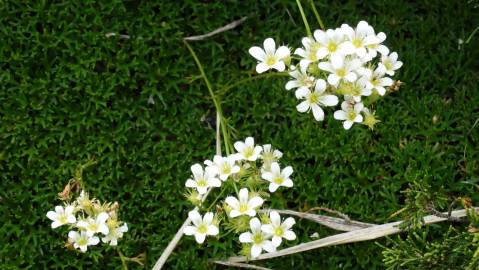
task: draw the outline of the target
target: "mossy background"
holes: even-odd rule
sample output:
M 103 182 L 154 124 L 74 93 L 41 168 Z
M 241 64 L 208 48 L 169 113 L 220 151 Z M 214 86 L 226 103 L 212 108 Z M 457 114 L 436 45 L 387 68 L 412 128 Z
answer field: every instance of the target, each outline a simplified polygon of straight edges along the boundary
M 45 213 L 60 203 L 56 196 L 74 173 L 76 167 L 94 155 L 98 163 L 85 172 L 85 184 L 98 199 L 121 202 L 121 219 L 128 222 L 130 230 L 120 242 L 120 247 L 128 257 L 147 252 L 146 269 L 151 268 L 192 207 L 183 199 L 184 185 L 191 165 L 212 157 L 215 151 L 215 132 L 204 119 L 214 118 L 214 106 L 192 58 L 180 39 L 184 37 L 208 32 L 244 16 L 249 17 L 241 26 L 204 41 L 191 42 L 216 89 L 252 74 L 256 62 L 246 51 L 268 37 L 297 48 L 305 32 L 295 1 L 32 1 L 2 0 L 0 8 L 0 269 L 121 269 L 121 263 L 114 250 L 94 247 L 86 255 L 65 250 L 66 228 L 52 230 Z M 237 140 L 253 135 L 258 143 L 270 143 L 285 153 L 284 162 L 293 166 L 295 187 L 272 197 L 271 206 L 301 210 L 320 205 L 341 211 L 358 220 L 378 223 L 387 222 L 390 215 L 404 206 L 403 191 L 411 181 L 429 181 L 435 189 L 453 196 L 471 196 L 478 206 L 477 190 L 461 181 L 477 181 L 479 174 L 479 72 L 479 36 L 474 36 L 469 44 L 458 45 L 458 39 L 465 40 L 479 23 L 479 10 L 474 2 L 438 0 L 431 1 L 317 1 L 316 5 L 327 27 L 332 28 L 365 20 L 388 36 L 385 44 L 398 53 L 405 66 L 394 77 L 404 82 L 399 91 L 376 103 L 375 110 L 382 121 L 373 132 L 359 125 L 346 132 L 328 109 L 325 122 L 315 122 L 311 114 L 298 114 L 294 94 L 284 90 L 285 78 L 273 78 L 245 84 L 220 95 L 225 114 L 238 132 Z M 381 249 L 371 241 L 316 250 L 258 263 L 276 269 L 382 269 Z M 224 258 L 239 250 L 239 243 L 233 238 L 211 241 L 200 248 L 192 238 L 184 238 L 168 261 L 166 269 L 225 269 L 207 263 L 208 258 Z M 298 221 L 296 243 L 310 240 L 309 235 L 317 231 L 322 237 L 335 232 L 307 221 Z M 313 29 L 319 27 L 306 1 L 304 7 Z M 110 32 L 132 35 L 130 40 L 104 36 Z M 429 227 L 439 235 L 448 225 Z M 132 269 L 142 268 L 130 263 Z

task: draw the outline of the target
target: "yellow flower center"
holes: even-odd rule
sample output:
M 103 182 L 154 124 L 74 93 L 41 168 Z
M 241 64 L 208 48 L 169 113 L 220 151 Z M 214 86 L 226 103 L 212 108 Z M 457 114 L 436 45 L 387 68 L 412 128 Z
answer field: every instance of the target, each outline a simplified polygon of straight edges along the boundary
M 329 52 L 331 52 L 331 53 L 336 51 L 338 47 L 336 43 L 335 43 L 332 42 L 328 44 L 328 48 L 327 46 Z
M 265 61 L 266 65 L 271 66 L 273 66 L 277 61 L 276 57 L 273 55 L 267 55 Z
M 254 153 L 254 149 L 251 147 L 248 146 L 244 149 L 243 154 L 246 159 L 247 159 L 251 157 L 251 155 L 252 157 Z
M 353 42 L 353 45 L 357 48 L 361 47 L 362 43 L 361 40 L 357 39 L 356 38 Z
M 279 226 L 280 227 L 276 227 L 273 231 L 273 234 L 276 236 L 281 236 L 279 237 L 283 236 L 284 232 L 283 228 Z
M 255 233 L 252 238 L 253 243 L 258 245 L 262 243 L 264 239 L 262 233 Z
M 311 104 L 315 104 L 319 102 L 319 97 L 318 93 L 314 92 L 307 97 L 309 103 Z
M 354 84 L 351 88 L 351 94 L 354 96 L 360 96 L 361 94 L 361 87 L 358 85 Z
M 67 218 L 66 214 L 61 214 L 58 219 L 59 219 L 59 222 L 62 223 L 67 223 Z
M 83 246 L 87 245 L 88 242 L 86 238 L 85 237 L 81 237 L 77 242 L 77 243 L 79 246 Z
M 346 75 L 346 70 L 344 69 L 338 69 L 340 70 L 336 70 L 338 71 L 336 72 L 339 77 L 345 77 Z
M 229 164 L 225 163 L 223 163 L 221 167 L 221 170 L 222 174 L 230 174 L 231 172 L 231 166 Z
M 204 224 L 200 224 L 197 229 L 198 232 L 203 234 L 207 234 L 206 233 L 208 229 L 206 225 Z
M 200 187 L 206 187 L 207 185 L 207 183 L 205 179 L 203 178 L 198 181 L 197 182 L 197 186 Z
M 275 177 L 273 180 L 274 183 L 279 185 L 283 183 L 284 179 L 281 177 Z
M 350 111 L 347 115 L 348 120 L 353 121 L 355 120 L 353 119 L 355 119 L 357 115 L 355 111 Z
M 385 61 L 384 64 L 387 70 L 391 70 L 393 67 L 392 63 L 389 61 Z
M 92 223 L 88 225 L 87 229 L 91 231 L 95 231 L 95 233 L 98 229 L 98 228 L 97 224 L 93 223 Z
M 248 209 L 248 208 L 247 204 L 246 204 L 242 203 L 244 204 L 240 204 L 239 211 L 241 213 L 243 213 L 247 211 Z

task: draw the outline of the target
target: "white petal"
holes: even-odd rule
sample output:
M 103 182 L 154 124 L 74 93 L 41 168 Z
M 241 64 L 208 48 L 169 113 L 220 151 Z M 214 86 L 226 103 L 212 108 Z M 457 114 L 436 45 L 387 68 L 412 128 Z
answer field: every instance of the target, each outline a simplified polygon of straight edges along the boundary
M 346 80 L 350 82 L 354 82 L 357 78 L 357 75 L 353 72 L 349 72 L 351 73 L 348 73 L 345 77 Z
M 282 241 L 282 238 L 277 236 L 273 236 L 272 239 L 271 243 L 272 241 L 272 243 L 275 247 L 279 247 Z
M 282 186 L 289 187 L 293 187 L 293 182 L 292 180 L 288 178 L 287 180 L 286 178 L 282 184 Z
M 200 233 L 196 233 L 195 235 L 195 239 L 197 243 L 202 244 L 204 241 L 206 237 L 206 234 Z
M 98 229 L 98 231 L 105 235 L 108 235 L 109 231 L 109 229 L 107 225 L 105 224 L 101 224 Z
M 52 229 L 54 229 L 58 227 L 64 225 L 58 221 L 53 221 L 51 225 Z
M 272 193 L 274 193 L 278 188 L 280 186 L 275 183 L 271 182 L 269 185 L 269 192 Z
M 97 222 L 101 223 L 105 223 L 109 216 L 106 212 L 103 212 L 99 214 L 98 215 L 96 219 Z
M 280 226 L 281 222 L 281 220 L 280 216 L 277 211 L 271 211 L 270 216 L 271 223 L 275 226 Z
M 319 69 L 327 71 L 331 73 L 334 73 L 334 69 L 330 63 L 328 62 L 320 62 L 318 65 L 318 67 Z
M 347 120 L 343 122 L 343 125 L 344 129 L 349 130 L 353 124 L 353 122 L 348 120 Z
M 295 50 L 294 53 L 295 54 L 302 57 L 305 57 L 306 53 L 304 49 L 300 48 L 299 48 Z
M 201 186 L 196 188 L 198 189 L 197 190 L 200 195 L 202 195 L 206 193 L 208 189 L 207 187 Z
M 355 52 L 355 48 L 353 44 L 350 42 L 345 42 L 341 44 L 340 44 L 338 49 L 342 54 L 347 55 L 353 54 Z
M 76 222 L 76 217 L 72 215 L 69 215 L 67 218 L 67 223 L 68 223 L 72 224 Z
M 206 213 L 203 217 L 203 223 L 208 225 L 212 223 L 214 216 L 215 215 L 211 212 Z
M 272 252 L 276 251 L 276 248 L 271 241 L 267 240 L 263 242 L 262 248 L 268 252 Z
M 280 46 L 276 51 L 275 56 L 279 58 L 280 59 L 282 59 L 288 57 L 290 55 L 290 51 L 288 47 L 284 46 Z
M 296 223 L 293 217 L 289 217 L 283 222 L 282 227 L 283 225 L 286 230 L 290 229 L 295 223 Z
M 253 245 L 251 248 L 251 257 L 253 258 L 257 257 L 261 254 L 262 248 L 261 246 L 257 245 Z
M 300 112 L 306 112 L 310 107 L 308 102 L 306 101 L 304 101 L 302 102 L 296 106 L 297 110 Z
M 249 50 L 250 55 L 251 55 L 256 59 L 259 61 L 264 61 L 266 56 L 265 52 L 262 48 L 255 46 L 253 48 L 252 46 Z
M 256 215 L 256 211 L 254 209 L 250 209 L 246 211 L 246 215 L 250 216 L 251 217 L 257 216 Z
M 354 120 L 354 122 L 359 123 L 361 123 L 363 120 L 363 116 L 359 114 L 358 114 Z
M 234 143 L 234 148 L 235 148 L 237 152 L 242 152 L 246 146 L 244 142 L 238 141 Z
M 210 235 L 214 236 L 218 234 L 219 232 L 218 226 L 217 228 L 215 225 L 209 225 L 207 230 L 207 234 Z
M 202 218 L 198 211 L 194 210 L 193 210 L 188 213 L 188 216 L 195 226 L 199 226 L 202 222 Z
M 291 90 L 291 89 L 299 87 L 299 82 L 296 80 L 290 80 L 292 81 L 288 81 L 285 86 L 286 91 L 287 90 Z
M 73 240 L 75 240 L 79 238 L 80 236 L 80 234 L 76 231 L 71 231 L 68 233 L 68 237 L 72 239 Z
M 293 172 L 293 170 L 291 166 L 288 166 L 284 168 L 282 172 L 282 176 L 286 178 L 288 178 Z
M 339 77 L 335 74 L 329 74 L 328 79 L 327 78 L 328 82 L 329 83 L 334 86 L 337 86 L 339 82 L 340 78 L 341 77 Z
M 264 63 L 262 62 L 260 63 L 258 63 L 256 67 L 256 72 L 259 73 L 259 74 L 264 72 L 270 69 L 270 67 Z
M 191 170 L 193 174 L 193 175 L 197 176 L 195 175 L 203 175 L 203 169 L 201 165 L 199 164 L 195 164 L 191 166 Z
M 285 69 L 285 65 L 283 61 L 278 61 L 271 67 L 273 68 L 280 72 L 284 71 Z
M 299 87 L 301 88 L 297 88 L 299 89 L 295 91 L 295 95 L 297 99 L 301 99 L 305 97 L 311 93 L 309 89 L 304 87 Z
M 347 115 L 345 111 L 339 110 L 337 111 L 335 111 L 333 116 L 334 116 L 335 119 L 339 120 L 343 120 L 347 119 Z
M 270 172 L 265 172 L 262 174 L 262 178 L 268 181 L 272 181 L 273 177 L 273 174 Z
M 261 228 L 262 231 L 268 234 L 273 234 L 273 226 L 270 224 L 264 224 L 266 225 L 262 225 Z
M 50 219 L 54 221 L 58 218 L 58 214 L 56 212 L 52 211 L 48 211 L 46 216 Z
M 213 187 L 220 187 L 221 185 L 221 181 L 217 178 L 210 178 L 208 181 L 208 186 Z
M 267 38 L 263 43 L 266 54 L 269 54 L 274 55 L 276 48 L 275 41 L 271 38 Z
M 240 216 L 241 214 L 238 210 L 234 209 L 232 211 L 231 209 L 230 216 L 232 218 L 234 218 Z
M 61 214 L 65 212 L 63 207 L 61 206 L 55 206 L 55 211 L 57 214 Z
M 271 172 L 274 174 L 279 174 L 281 170 L 279 164 L 277 162 L 273 162 L 271 165 Z
M 225 200 L 226 203 L 230 206 L 235 209 L 238 209 L 239 207 L 239 202 L 237 198 L 232 196 L 228 196 Z
M 337 105 L 339 101 L 337 96 L 333 95 L 324 95 L 319 98 L 319 102 L 323 105 L 328 106 L 333 106 Z
M 323 121 L 324 119 L 324 111 L 316 104 L 312 104 L 311 107 L 313 114 L 314 117 L 316 121 Z
M 252 234 L 249 232 L 246 232 L 242 233 L 239 237 L 239 241 L 242 243 L 251 243 L 252 241 Z
M 191 179 L 188 179 L 185 184 L 186 187 L 192 188 L 196 188 L 197 186 L 197 182 Z
M 300 59 L 300 67 L 302 70 L 306 70 L 311 62 L 311 61 L 306 59 L 302 59 L 301 61 Z
M 254 145 L 254 138 L 252 137 L 247 137 L 245 140 L 245 144 L 248 146 L 253 147 Z
M 316 81 L 315 90 L 315 91 L 319 93 L 323 93 L 326 89 L 327 86 L 325 81 L 323 79 L 319 79 Z
M 295 240 L 296 238 L 296 236 L 294 232 L 290 230 L 286 230 L 288 231 L 285 231 L 283 237 L 288 240 Z
M 250 225 L 251 230 L 254 234 L 254 232 L 258 232 L 261 231 L 261 223 L 259 219 L 258 218 L 255 218 L 251 219 L 249 223 Z
M 264 201 L 263 199 L 257 196 L 252 198 L 251 198 L 248 203 L 248 207 L 251 208 L 256 208 L 262 205 Z
M 188 226 L 186 227 L 185 227 L 183 231 L 185 235 L 192 235 L 196 233 L 197 229 L 196 227 L 192 226 Z
M 239 201 L 242 202 L 248 202 L 249 197 L 249 193 L 247 188 L 242 188 L 239 192 Z
M 338 53 L 333 53 L 332 55 L 331 53 L 330 59 L 331 63 L 334 68 L 341 68 L 339 67 L 343 66 L 344 60 L 344 56 L 342 54 Z

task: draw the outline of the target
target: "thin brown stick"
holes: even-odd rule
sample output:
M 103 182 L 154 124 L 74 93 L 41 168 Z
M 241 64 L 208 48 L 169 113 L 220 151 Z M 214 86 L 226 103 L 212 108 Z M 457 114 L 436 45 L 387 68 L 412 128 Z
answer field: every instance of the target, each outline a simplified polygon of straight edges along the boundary
M 249 260 L 253 261 L 273 258 L 302 252 L 323 247 L 363 241 L 371 240 L 401 232 L 401 229 L 398 227 L 403 221 L 394 222 L 370 227 L 363 229 L 352 231 L 331 236 L 298 245 L 271 253 L 263 254 L 255 258 L 247 258 L 243 256 L 231 257 L 226 261 L 233 262 L 243 262 Z M 431 215 L 424 217 L 424 224 L 430 224 L 448 220 L 447 218 L 439 217 L 435 215 Z M 451 217 L 458 218 L 466 216 L 467 210 L 464 209 L 451 212 Z M 479 210 L 479 207 L 474 207 L 475 212 Z
M 338 216 L 349 222 L 350 220 L 349 216 L 340 212 L 339 211 L 324 207 L 314 207 L 310 209 L 306 212 L 317 211 L 315 210 L 324 211 L 330 213 L 336 214 Z
M 210 37 L 220 33 L 223 32 L 227 31 L 236 27 L 242 23 L 248 18 L 245 16 L 238 20 L 232 22 L 224 26 L 217 29 L 206 34 L 194 36 L 186 37 L 185 36 L 184 40 L 191 41 L 196 41 L 203 40 Z
M 250 264 L 242 263 L 229 262 L 227 261 L 214 260 L 210 262 L 212 262 L 216 264 L 228 266 L 243 268 L 255 269 L 262 270 L 274 270 L 272 269 L 263 267 Z
M 268 210 L 262 210 L 259 212 L 276 211 L 281 214 L 290 215 L 295 216 L 313 221 L 330 228 L 340 231 L 353 231 L 358 230 L 377 225 L 377 224 L 366 223 L 352 220 L 347 221 L 343 219 L 321 215 L 293 211 L 291 210 L 285 210 L 272 209 Z

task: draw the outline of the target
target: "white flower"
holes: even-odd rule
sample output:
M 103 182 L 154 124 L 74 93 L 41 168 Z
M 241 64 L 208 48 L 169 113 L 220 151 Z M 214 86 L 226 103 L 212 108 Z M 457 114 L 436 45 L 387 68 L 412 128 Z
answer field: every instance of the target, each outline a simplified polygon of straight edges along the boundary
M 317 51 L 321 46 L 322 45 L 312 38 L 308 37 L 304 37 L 302 40 L 302 45 L 303 43 L 304 48 L 297 48 L 294 53 L 295 54 L 301 56 L 302 58 L 300 61 L 300 66 L 301 70 L 306 70 L 311 62 L 312 63 L 319 61 L 317 60 L 319 60 L 317 56 Z
M 254 138 L 252 137 L 247 137 L 245 141 L 246 142 L 238 141 L 234 143 L 234 148 L 238 151 L 237 155 L 237 159 L 240 160 L 256 161 L 262 150 L 262 146 L 255 146 L 254 143 Z
M 222 181 L 226 181 L 227 178 L 232 174 L 238 173 L 240 171 L 240 167 L 234 164 L 236 160 L 235 156 L 231 155 L 227 157 L 222 157 L 218 155 L 214 155 L 213 161 L 207 160 L 204 163 L 217 173 Z
M 122 238 L 124 233 L 128 231 L 128 227 L 126 223 L 123 223 L 123 225 L 115 228 L 109 231 L 108 235 L 107 235 L 101 239 L 104 243 L 108 243 L 112 246 L 116 246 L 118 242 L 118 239 Z
M 250 220 L 250 224 L 251 232 L 245 232 L 240 235 L 239 239 L 241 243 L 252 243 L 251 250 L 251 257 L 253 258 L 257 257 L 261 254 L 262 250 L 266 250 L 268 252 L 272 252 L 276 251 L 276 248 L 270 240 L 267 240 L 272 236 L 266 233 L 261 230 L 261 223 L 258 218 L 254 218 Z
M 188 178 L 184 186 L 191 188 L 196 188 L 199 194 L 205 194 L 209 187 L 221 187 L 221 181 L 215 177 L 215 171 L 207 167 L 203 172 L 203 167 L 199 164 L 195 164 L 191 166 L 191 172 L 192 170 L 194 180 Z
M 296 236 L 294 232 L 290 229 L 295 223 L 294 218 L 290 217 L 285 220 L 281 224 L 281 219 L 279 214 L 275 211 L 270 211 L 270 218 L 271 224 L 266 224 L 261 226 L 261 230 L 266 233 L 272 236 L 272 242 L 275 247 L 280 246 L 283 237 L 287 240 L 295 240 Z
M 394 83 L 392 79 L 388 77 L 384 77 L 386 72 L 385 67 L 381 65 L 380 64 L 373 72 L 369 69 L 363 69 L 365 70 L 364 75 L 360 80 L 365 80 L 367 89 L 376 90 L 379 95 L 383 96 L 386 92 L 385 86 L 386 87 L 390 86 Z
M 360 21 L 355 29 L 351 28 L 349 25 L 345 24 L 342 25 L 341 28 L 345 34 L 348 40 L 346 43 L 348 43 L 354 48 L 354 52 L 358 57 L 362 58 L 366 56 L 367 52 L 366 47 L 370 45 L 377 45 L 382 41 L 374 34 L 374 30 L 366 21 Z
M 356 69 L 361 66 L 361 61 L 355 58 L 351 60 L 345 60 L 336 65 L 332 62 L 320 62 L 317 66 L 321 69 L 330 72 L 327 79 L 328 83 L 336 87 L 337 87 L 341 80 L 344 80 L 350 82 L 354 82 L 357 78 L 357 74 L 355 73 Z
M 85 220 L 78 221 L 77 226 L 86 230 L 86 233 L 90 236 L 91 236 L 96 233 L 100 232 L 105 235 L 108 235 L 109 231 L 109 229 L 106 223 L 106 221 L 109 217 L 109 216 L 106 212 L 102 212 L 95 218 L 97 219 L 89 218 Z
M 61 206 L 57 206 L 55 207 L 55 211 L 48 211 L 46 215 L 47 217 L 53 221 L 51 225 L 53 229 L 68 223 L 68 224 L 72 224 L 76 222 L 76 218 L 73 214 L 74 210 L 74 206 L 70 205 L 68 205 L 64 208 Z
M 232 209 L 230 212 L 230 217 L 234 218 L 241 215 L 247 215 L 252 217 L 256 215 L 255 209 L 263 204 L 263 199 L 258 196 L 252 197 L 254 198 L 249 198 L 249 193 L 247 188 L 242 188 L 239 192 L 239 197 L 238 199 L 232 196 L 228 196 L 225 201 Z
M 292 166 L 288 166 L 282 170 L 280 168 L 278 163 L 274 161 L 271 165 L 271 171 L 262 173 L 262 178 L 270 182 L 269 189 L 271 193 L 276 191 L 280 186 L 288 187 L 292 187 L 293 185 L 293 181 L 289 178 L 293 172 Z
M 344 101 L 341 105 L 342 110 L 339 110 L 334 113 L 334 118 L 338 120 L 344 120 L 343 125 L 343 126 L 346 130 L 350 129 L 353 124 L 356 123 L 360 123 L 363 121 L 363 117 L 360 113 L 364 107 L 362 103 L 356 103 L 353 107 L 353 105 L 346 101 Z
M 295 69 L 289 73 L 290 76 L 294 78 L 294 80 L 291 80 L 287 82 L 285 86 L 286 90 L 290 90 L 294 88 L 304 88 L 308 89 L 312 87 L 313 86 L 315 82 L 315 78 L 313 76 L 309 76 L 306 71 L 305 69 L 301 68 L 299 69 Z
M 395 70 L 396 70 L 402 67 L 403 63 L 402 62 L 397 60 L 398 58 L 398 54 L 395 52 L 390 53 L 392 54 L 386 55 L 388 54 L 383 54 L 381 57 L 381 61 L 379 64 L 379 66 L 384 66 L 385 70 L 385 73 L 392 76 L 393 74 L 394 76 Z
M 310 91 L 309 89 L 303 88 L 298 89 L 295 93 L 298 99 L 306 99 L 296 106 L 299 112 L 306 112 L 311 108 L 314 118 L 318 121 L 324 120 L 324 112 L 320 106 L 334 106 L 338 104 L 338 99 L 335 95 L 325 94 L 326 86 L 326 82 L 320 78 L 316 83 L 314 91 Z
M 344 87 L 347 88 L 345 95 L 345 99 L 351 99 L 355 101 L 353 102 L 361 102 L 361 97 L 364 96 L 370 96 L 372 93 L 372 89 L 367 87 L 367 79 L 363 78 L 360 79 L 352 83 L 346 84 L 344 84 Z
M 354 47 L 349 43 L 343 42 L 345 38 L 345 34 L 341 28 L 339 28 L 334 30 L 329 28 L 326 32 L 321 30 L 315 30 L 314 35 L 315 39 L 322 45 L 317 51 L 317 58 L 322 59 L 329 55 L 330 62 L 337 66 L 341 66 L 345 56 L 348 55 L 353 54 L 355 51 Z
M 273 162 L 277 162 L 282 156 L 284 154 L 280 151 L 276 149 L 273 150 L 270 143 L 265 145 L 263 145 L 263 152 L 262 152 L 260 157 L 263 161 L 263 166 L 261 167 L 265 170 L 270 170 L 270 167 Z
M 186 226 L 184 230 L 184 235 L 194 235 L 197 243 L 202 244 L 204 241 L 207 235 L 215 236 L 220 232 L 217 226 L 213 224 L 214 214 L 210 212 L 206 213 L 202 218 L 198 211 L 193 210 L 188 213 L 188 215 L 192 222 L 194 226 Z
M 250 48 L 249 51 L 250 54 L 260 62 L 256 65 L 256 70 L 258 73 L 262 73 L 270 69 L 275 69 L 280 72 L 285 70 L 285 66 L 284 59 L 290 55 L 290 50 L 285 46 L 280 46 L 276 51 L 275 41 L 271 38 L 267 38 L 263 44 L 265 49 L 255 46 Z
M 377 52 L 379 52 L 384 55 L 384 54 L 388 54 L 389 50 L 386 46 L 381 44 L 386 38 L 386 34 L 382 32 L 381 32 L 376 35 L 378 42 L 376 45 L 375 43 L 367 45 L 368 53 L 367 57 L 371 59 L 375 58 L 377 56 Z
M 77 231 L 70 231 L 68 234 L 70 244 L 71 243 L 73 243 L 74 248 L 80 249 L 83 253 L 87 251 L 87 246 L 93 245 L 97 245 L 99 243 L 99 239 L 98 237 L 89 235 L 87 232 L 83 231 L 82 230 L 79 234 Z

